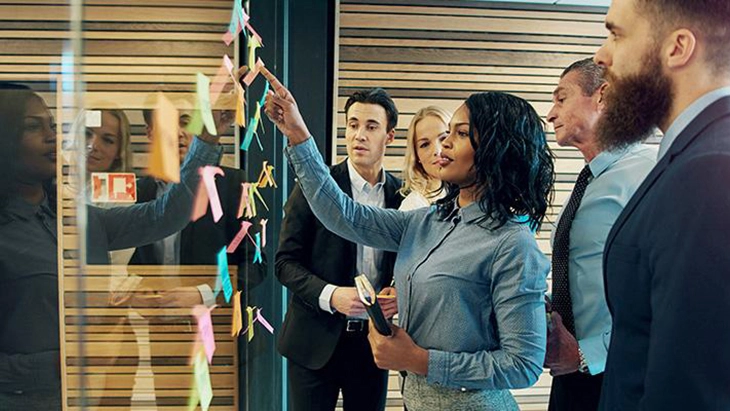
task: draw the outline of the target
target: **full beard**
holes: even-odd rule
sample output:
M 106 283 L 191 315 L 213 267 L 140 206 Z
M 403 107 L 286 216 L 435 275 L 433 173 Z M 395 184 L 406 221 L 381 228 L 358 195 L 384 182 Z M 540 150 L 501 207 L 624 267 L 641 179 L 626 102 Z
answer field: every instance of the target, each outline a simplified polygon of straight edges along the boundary
M 642 141 L 655 133 L 655 128 L 667 119 L 673 102 L 673 92 L 671 80 L 662 71 L 657 47 L 644 56 L 641 72 L 621 78 L 616 77 L 607 69 L 606 76 L 609 86 L 605 95 L 605 109 L 597 124 L 597 133 L 599 143 L 604 150 L 611 150 L 624 148 L 634 143 Z

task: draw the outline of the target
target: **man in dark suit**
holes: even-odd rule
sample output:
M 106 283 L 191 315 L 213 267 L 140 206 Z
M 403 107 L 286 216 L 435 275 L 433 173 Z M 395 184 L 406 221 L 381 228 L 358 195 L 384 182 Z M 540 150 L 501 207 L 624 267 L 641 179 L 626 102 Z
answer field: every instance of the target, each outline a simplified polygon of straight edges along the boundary
M 245 174 L 242 170 L 225 167 L 221 167 L 225 175 L 216 177 L 216 184 L 224 213 L 222 218 L 218 223 L 214 222 L 212 213 L 208 212 L 198 220 L 189 224 L 185 229 L 161 241 L 137 248 L 130 261 L 131 265 L 217 265 L 217 253 L 230 243 L 241 228 L 241 224 L 237 217 L 242 182 L 246 182 Z M 244 240 L 234 254 L 228 254 L 229 264 L 238 265 L 238 289 L 245 289 L 257 285 L 263 281 L 266 270 L 265 263 L 253 265 L 254 249 L 250 243 Z M 162 306 L 190 307 L 197 304 L 214 305 L 215 299 L 211 286 L 207 284 L 201 284 L 196 287 L 176 287 L 164 293 L 160 299 Z M 137 180 L 138 203 L 151 201 L 160 196 L 167 187 L 166 183 L 150 177 L 144 177 Z M 192 134 L 185 129 L 191 119 L 189 113 L 183 111 L 180 116 L 179 141 L 180 160 L 182 161 L 187 153 Z M 153 119 L 151 110 L 143 110 L 148 136 L 152 135 Z
M 286 204 L 276 261 L 277 277 L 293 294 L 279 338 L 278 351 L 287 358 L 292 410 L 332 411 L 335 407 L 339 392 L 342 391 L 345 410 L 384 410 L 387 387 L 387 371 L 376 368 L 367 338 L 367 315 L 354 287 L 354 276 L 365 273 L 377 289 L 390 293 L 395 255 L 352 243 L 326 230 L 313 214 L 300 188 L 296 186 Z M 385 171 L 382 165 L 386 146 L 392 142 L 398 113 L 392 100 L 382 88 L 353 93 L 346 103 L 346 136 L 348 159 L 331 168 L 331 175 L 345 193 L 361 203 L 388 208 L 398 208 L 402 199 L 398 192 L 400 181 Z M 396 309 L 395 298 L 381 303 L 387 316 L 392 316 Z
M 614 0 L 605 20 L 611 35 L 595 56 L 596 62 L 606 67 L 610 87 L 606 95 L 606 109 L 599 126 L 599 136 L 607 146 L 622 146 L 651 134 L 657 125 L 664 133 L 659 150 L 659 161 L 639 188 L 613 226 L 606 243 L 604 265 L 607 298 L 613 318 L 613 328 L 602 391 L 601 406 L 602 410 L 730 410 L 730 321 L 726 320 L 730 309 L 730 82 L 730 2 L 723 0 Z

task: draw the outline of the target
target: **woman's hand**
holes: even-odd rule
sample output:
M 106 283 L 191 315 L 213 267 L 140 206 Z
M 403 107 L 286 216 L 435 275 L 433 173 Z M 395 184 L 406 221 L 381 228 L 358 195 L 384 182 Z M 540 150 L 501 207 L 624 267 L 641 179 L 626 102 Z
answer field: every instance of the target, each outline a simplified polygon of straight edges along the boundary
M 292 94 L 279 82 L 277 78 L 264 67 L 262 67 L 261 72 L 269 82 L 273 90 L 268 93 L 264 106 L 264 111 L 268 117 L 289 140 L 290 145 L 295 145 L 307 140 L 310 136 L 307 126 L 302 118 L 295 100 Z
M 387 287 L 382 289 L 380 294 L 378 294 L 378 301 L 380 305 L 386 319 L 391 319 L 398 312 L 397 301 L 397 295 L 395 287 Z
M 407 333 L 402 329 L 396 326 L 390 325 L 394 333 L 390 336 L 383 336 L 375 329 L 372 322 L 370 322 L 368 338 L 370 343 L 375 362 L 379 368 L 400 371 L 404 370 L 410 372 L 421 375 L 426 375 L 428 371 L 428 360 L 429 356 L 428 351 L 416 345 Z

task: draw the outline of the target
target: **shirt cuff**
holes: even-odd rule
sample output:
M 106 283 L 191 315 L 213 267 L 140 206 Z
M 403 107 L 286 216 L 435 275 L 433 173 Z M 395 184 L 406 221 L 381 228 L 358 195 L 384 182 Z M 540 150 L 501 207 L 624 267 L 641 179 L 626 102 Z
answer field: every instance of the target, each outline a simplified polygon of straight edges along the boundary
M 604 335 L 598 335 L 579 340 L 578 343 L 587 364 L 590 375 L 596 375 L 604 372 L 608 350 Z
M 285 147 L 285 154 L 291 165 L 305 163 L 314 157 L 320 155 L 320 154 L 312 136 L 300 144 Z
M 449 378 L 449 353 L 447 352 L 429 349 L 428 352 L 429 356 L 428 361 L 428 369 L 426 377 L 427 383 L 439 386 L 447 386 Z
M 319 305 L 320 309 L 331 314 L 335 313 L 330 304 L 332 294 L 333 294 L 337 287 L 332 284 L 327 284 L 323 289 L 319 297 Z
M 207 307 L 212 307 L 216 302 L 216 297 L 209 285 L 205 284 L 201 284 L 203 285 L 196 286 L 203 300 L 203 304 Z

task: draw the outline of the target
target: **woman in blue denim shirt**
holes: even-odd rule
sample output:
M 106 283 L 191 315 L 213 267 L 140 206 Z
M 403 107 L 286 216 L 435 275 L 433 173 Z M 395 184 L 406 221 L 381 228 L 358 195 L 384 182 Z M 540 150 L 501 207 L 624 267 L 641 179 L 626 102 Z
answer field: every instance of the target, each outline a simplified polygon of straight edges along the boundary
M 516 410 L 517 406 L 508 389 L 531 387 L 541 374 L 545 351 L 546 329 L 543 298 L 549 264 L 537 246 L 532 230 L 539 227 L 549 204 L 554 177 L 553 157 L 547 145 L 542 120 L 525 100 L 503 93 L 475 93 L 454 113 L 439 161 L 441 179 L 448 184 L 448 195 L 433 207 L 404 212 L 360 205 L 341 192 L 333 180 L 307 129 L 292 95 L 268 71 L 264 70 L 275 91 L 267 96 L 265 111 L 290 142 L 287 153 L 312 210 L 328 229 L 351 241 L 398 253 L 395 272 L 401 328 L 395 327 L 393 337 L 383 337 L 371 328 L 369 337 L 375 360 L 379 367 L 407 372 L 404 389 L 404 400 L 408 410 Z

